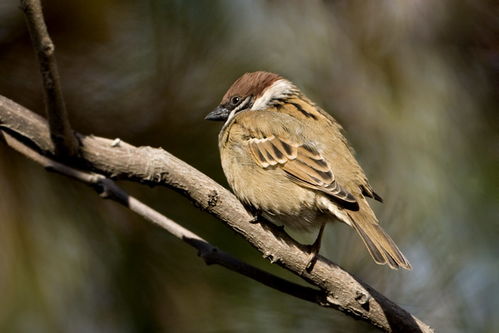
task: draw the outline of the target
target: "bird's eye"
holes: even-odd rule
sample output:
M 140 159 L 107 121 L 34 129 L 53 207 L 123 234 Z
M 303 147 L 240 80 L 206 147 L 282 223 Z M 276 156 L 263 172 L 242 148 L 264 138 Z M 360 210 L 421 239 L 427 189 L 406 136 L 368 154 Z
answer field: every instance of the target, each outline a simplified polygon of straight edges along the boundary
M 235 96 L 231 98 L 231 104 L 235 106 L 239 104 L 241 100 L 242 99 L 238 96 Z

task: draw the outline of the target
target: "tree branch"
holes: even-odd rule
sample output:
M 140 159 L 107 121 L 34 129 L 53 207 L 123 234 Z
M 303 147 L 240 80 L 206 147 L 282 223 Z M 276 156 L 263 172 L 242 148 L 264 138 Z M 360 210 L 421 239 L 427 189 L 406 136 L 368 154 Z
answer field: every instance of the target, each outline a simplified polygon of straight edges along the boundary
M 286 234 L 274 226 L 263 223 L 255 223 L 254 219 L 233 194 L 199 171 L 165 151 L 148 147 L 135 147 L 122 141 L 118 142 L 99 137 L 78 135 L 81 142 L 80 154 L 81 158 L 75 166 L 87 170 L 92 170 L 110 177 L 138 181 L 154 185 L 165 185 L 183 194 L 190 199 L 199 207 L 214 215 L 244 237 L 269 260 L 287 269 L 325 292 L 327 296 L 317 302 L 322 306 L 335 308 L 354 318 L 363 320 L 387 332 L 434 332 L 430 327 L 404 310 L 371 287 L 321 256 L 310 273 L 306 271 L 308 255 L 303 246 L 297 243 Z M 50 138 L 48 127 L 45 121 L 28 110 L 4 97 L 0 96 L 0 128 L 7 129 L 24 143 L 44 155 L 55 158 L 55 148 Z
M 102 198 L 110 199 L 122 205 L 149 221 L 156 224 L 181 240 L 198 250 L 198 254 L 208 265 L 215 264 L 222 266 L 228 269 L 251 278 L 270 287 L 282 292 L 310 302 L 318 303 L 323 301 L 326 297 L 325 293 L 319 290 L 302 286 L 276 276 L 239 260 L 229 254 L 218 249 L 196 234 L 185 228 L 131 196 L 110 179 L 98 174 L 76 169 L 42 155 L 14 137 L 6 131 L 0 130 L 0 138 L 3 137 L 7 145 L 18 152 L 43 166 L 46 170 L 58 173 L 81 182 L 95 189 Z
M 49 122 L 51 137 L 55 145 L 55 150 L 58 155 L 72 157 L 76 155 L 78 151 L 78 143 L 74 135 L 70 125 L 62 92 L 59 75 L 54 52 L 55 47 L 48 33 L 43 16 L 40 0 L 21 0 L 21 5 L 39 64 L 43 82 L 46 112 Z

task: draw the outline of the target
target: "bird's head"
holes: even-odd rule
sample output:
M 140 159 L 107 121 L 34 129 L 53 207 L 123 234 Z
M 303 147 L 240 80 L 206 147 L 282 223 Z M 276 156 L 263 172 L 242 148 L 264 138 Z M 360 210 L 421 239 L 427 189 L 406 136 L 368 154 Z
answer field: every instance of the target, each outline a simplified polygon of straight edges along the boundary
M 208 114 L 205 118 L 207 120 L 222 121 L 226 121 L 233 118 L 236 113 L 245 110 L 261 110 L 271 106 L 274 101 L 286 98 L 296 92 L 296 88 L 291 82 L 276 74 L 262 71 L 246 73 L 234 82 L 225 94 L 217 108 Z

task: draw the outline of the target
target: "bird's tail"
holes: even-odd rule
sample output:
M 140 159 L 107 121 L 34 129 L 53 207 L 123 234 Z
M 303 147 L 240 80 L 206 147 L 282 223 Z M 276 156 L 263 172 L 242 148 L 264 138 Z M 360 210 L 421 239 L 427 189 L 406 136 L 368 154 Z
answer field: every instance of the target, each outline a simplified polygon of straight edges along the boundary
M 359 234 L 374 260 L 377 264 L 388 264 L 389 267 L 393 269 L 403 268 L 409 270 L 413 269 L 411 265 L 388 234 L 378 225 L 377 221 L 371 221 L 368 216 L 365 215 L 360 212 L 348 212 L 352 226 L 357 232 Z

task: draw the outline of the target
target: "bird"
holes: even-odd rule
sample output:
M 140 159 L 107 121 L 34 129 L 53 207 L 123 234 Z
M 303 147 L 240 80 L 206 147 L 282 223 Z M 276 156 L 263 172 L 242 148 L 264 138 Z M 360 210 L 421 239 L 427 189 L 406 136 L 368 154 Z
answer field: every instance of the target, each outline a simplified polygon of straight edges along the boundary
M 370 185 L 365 173 L 354 156 L 354 152 L 344 135 L 342 126 L 329 114 L 305 96 L 295 84 L 278 74 L 262 71 L 245 73 L 237 79 L 227 91 L 219 104 L 205 119 L 224 122 L 218 137 L 218 143 L 222 168 L 229 184 L 237 198 L 249 209 L 270 222 L 292 229 L 306 231 L 319 230 L 316 240 L 310 247 L 307 270 L 312 270 L 316 262 L 325 225 L 330 222 L 342 222 L 353 228 L 360 237 L 375 262 L 382 265 L 386 264 L 393 269 L 412 269 L 411 265 L 392 239 L 381 227 L 377 218 L 369 204 L 368 199 L 383 201 Z

